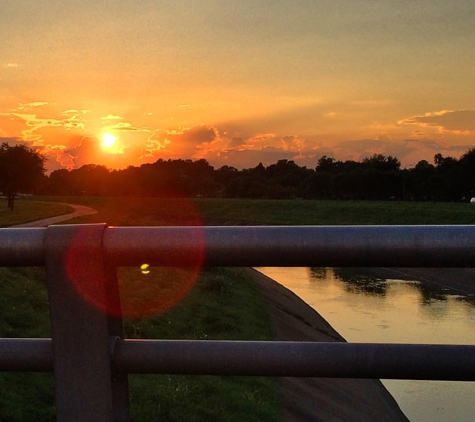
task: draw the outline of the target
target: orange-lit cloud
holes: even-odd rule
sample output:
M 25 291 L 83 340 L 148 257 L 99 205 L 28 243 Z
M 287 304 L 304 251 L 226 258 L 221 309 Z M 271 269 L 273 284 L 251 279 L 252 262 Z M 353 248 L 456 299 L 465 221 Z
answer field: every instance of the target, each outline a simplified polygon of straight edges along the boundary
M 470 110 L 453 111 L 447 110 L 396 120 L 371 120 L 363 111 L 353 111 L 354 104 L 346 106 L 334 103 L 330 105 L 311 104 L 306 112 L 292 109 L 286 116 L 284 112 L 231 122 L 178 127 L 159 128 L 150 112 L 103 112 L 89 108 L 60 107 L 53 102 L 43 101 L 30 101 L 12 108 L 0 110 L 0 137 L 9 142 L 22 142 L 41 151 L 47 157 L 47 167 L 49 171 L 59 168 L 77 168 L 86 164 L 100 164 L 112 169 L 153 162 L 159 159 L 193 159 L 206 158 L 213 166 L 230 165 L 240 168 L 253 167 L 260 162 L 269 165 L 280 159 L 289 159 L 313 169 L 321 156 L 326 155 L 343 160 L 350 159 L 359 160 L 375 153 L 397 156 L 405 166 L 411 166 L 423 159 L 431 160 L 434 154 L 440 152 L 445 155 L 459 156 L 467 150 L 475 132 L 473 116 L 475 112 Z M 314 134 L 301 132 L 297 124 L 289 135 L 291 117 L 301 113 L 315 116 Z M 101 148 L 101 138 L 104 133 L 109 133 L 117 139 L 113 148 Z M 337 132 L 338 127 L 343 127 L 360 118 L 361 122 L 350 130 Z M 373 102 L 368 102 L 372 111 L 375 106 Z M 357 136 L 365 133 L 371 136 Z M 308 131 L 308 121 L 304 119 Z
M 198 126 L 193 128 L 179 129 L 171 131 L 161 130 L 156 131 L 148 140 L 146 147 L 150 155 L 159 155 L 164 158 L 192 158 L 203 148 L 213 142 L 219 135 L 214 127 Z
M 440 131 L 453 132 L 456 134 L 466 134 L 475 133 L 475 110 L 442 110 L 442 111 L 427 113 L 421 116 L 416 116 L 404 119 L 399 122 L 399 124 L 406 125 L 404 124 L 418 125 L 422 127 L 436 128 Z

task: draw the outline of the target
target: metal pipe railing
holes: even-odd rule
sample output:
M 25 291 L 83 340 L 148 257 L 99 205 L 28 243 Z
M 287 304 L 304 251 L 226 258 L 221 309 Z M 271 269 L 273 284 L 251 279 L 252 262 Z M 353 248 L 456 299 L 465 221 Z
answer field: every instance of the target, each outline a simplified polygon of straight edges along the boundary
M 199 341 L 127 340 L 117 342 L 114 363 L 117 370 L 132 373 L 184 374 L 197 375 L 243 375 L 342 378 L 364 378 L 444 380 L 456 380 L 475 381 L 474 346 L 386 344 L 347 343 L 333 342 L 268 342 L 246 341 Z
M 46 228 L 0 228 L 0 266 L 12 267 L 15 266 L 44 266 L 44 252 L 43 239 L 46 232 Z
M 147 340 L 123 340 L 111 338 L 111 362 L 116 373 L 212 375 L 274 376 L 341 378 L 369 378 L 462 381 L 475 381 L 475 346 L 459 345 L 383 344 L 326 342 L 281 342 L 235 341 Z M 0 343 L 0 370 L 51 372 L 53 368 L 52 348 L 51 339 L 3 339 Z
M 222 227 L 108 227 L 104 224 L 53 226 L 46 228 L 0 229 L 0 266 L 45 266 L 52 331 L 52 339 L 0 339 L 0 370 L 17 371 L 54 371 L 55 382 L 56 416 L 58 422 L 73 422 L 84 420 L 130 422 L 127 373 L 140 373 L 299 376 L 452 380 L 475 380 L 475 346 L 379 344 L 201 341 L 149 341 L 123 340 L 119 287 L 114 266 L 132 266 L 146 264 L 158 266 L 255 266 L 428 267 L 475 267 L 475 226 L 400 226 Z M 119 310 L 112 316 L 92 303 L 112 304 Z M 79 293 L 78 286 L 87 287 L 82 290 L 88 301 Z
M 12 339 L 4 338 L 0 340 L 0 371 L 23 372 L 52 372 L 53 368 L 52 345 L 51 339 L 16 338 Z
M 387 266 L 400 267 L 475 267 L 475 226 L 305 226 L 193 227 L 111 227 L 104 230 L 102 250 L 106 261 L 114 265 L 131 266 L 144 264 L 170 266 L 196 265 L 197 253 L 203 253 L 204 265 L 213 266 L 318 266 L 373 267 Z M 0 229 L 0 266 L 17 266 L 44 265 L 43 239 L 46 229 Z

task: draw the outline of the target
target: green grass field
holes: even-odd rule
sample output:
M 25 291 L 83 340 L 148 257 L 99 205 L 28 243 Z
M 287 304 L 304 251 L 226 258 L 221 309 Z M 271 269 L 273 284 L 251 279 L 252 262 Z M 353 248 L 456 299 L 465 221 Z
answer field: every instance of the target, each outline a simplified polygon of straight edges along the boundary
M 475 206 L 465 203 L 438 203 L 434 204 L 429 202 L 421 203 L 414 202 L 338 201 L 307 201 L 291 200 L 281 201 L 259 200 L 199 200 L 197 204 L 205 220 L 216 221 L 217 223 L 238 222 L 245 224 L 326 225 L 348 225 L 423 224 L 475 224 Z
M 36 220 L 55 216 L 65 214 L 72 212 L 72 209 L 68 206 L 56 203 L 51 203 L 40 201 L 32 201 L 29 199 L 17 199 L 15 202 L 15 207 L 13 211 L 7 208 L 6 204 L 6 200 L 0 201 L 0 227 L 7 227 L 13 225 L 25 223 Z
M 200 199 L 192 202 L 187 200 L 165 200 L 149 198 L 40 198 L 45 200 L 88 205 L 98 210 L 98 214 L 77 218 L 69 223 L 84 223 L 105 222 L 111 225 L 119 225 L 226 224 L 329 224 L 473 224 L 475 220 L 475 207 L 468 204 L 377 202 L 291 201 Z M 278 380 L 268 378 L 165 376 L 148 375 L 144 376 L 131 376 L 131 408 L 134 421 L 276 421 L 281 420 Z M 240 269 L 215 268 L 202 271 L 193 289 L 178 305 L 159 315 L 141 319 L 126 320 L 126 335 L 130 338 L 267 340 L 272 338 L 270 323 L 255 287 Z M 0 268 L 0 337 L 50 337 L 44 269 L 40 268 Z M 53 377 L 48 374 L 16 374 L 2 373 L 0 377 L 0 420 L 17 421 L 54 421 Z M 23 200 L 12 214 L 0 213 L 0 225 L 14 224 L 65 212 L 63 207 Z M 120 277 L 136 277 L 141 277 L 139 269 L 118 269 Z M 158 273 L 158 269 L 151 268 L 151 276 Z
M 410 225 L 421 224 L 475 224 L 475 206 L 467 203 L 449 203 L 381 201 L 349 201 L 259 200 L 215 199 L 196 199 L 192 200 L 176 199 L 169 200 L 153 198 L 61 198 L 61 202 L 76 203 L 90 206 L 100 211 L 95 215 L 76 219 L 75 222 L 105 222 L 112 225 L 145 225 L 178 224 L 182 221 L 201 222 L 205 224 L 224 225 L 228 224 L 301 225 L 333 225 L 406 224 Z M 56 198 L 47 198 L 52 202 Z

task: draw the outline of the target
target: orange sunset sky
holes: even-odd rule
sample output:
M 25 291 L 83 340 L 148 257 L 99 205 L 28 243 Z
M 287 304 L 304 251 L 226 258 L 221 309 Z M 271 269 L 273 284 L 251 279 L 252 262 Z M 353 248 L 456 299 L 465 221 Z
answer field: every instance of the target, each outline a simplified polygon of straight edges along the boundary
M 457 157 L 475 145 L 475 3 L 471 0 L 449 2 L 445 0 L 125 0 L 2 0 L 0 18 L 0 142 L 24 143 L 45 153 L 48 171 L 93 163 L 119 168 L 170 158 L 206 159 L 216 168 L 226 164 L 241 168 L 268 165 L 285 158 L 313 168 L 321 156 L 358 160 L 374 153 L 397 156 L 407 168 L 424 158 L 431 162 L 435 153 Z

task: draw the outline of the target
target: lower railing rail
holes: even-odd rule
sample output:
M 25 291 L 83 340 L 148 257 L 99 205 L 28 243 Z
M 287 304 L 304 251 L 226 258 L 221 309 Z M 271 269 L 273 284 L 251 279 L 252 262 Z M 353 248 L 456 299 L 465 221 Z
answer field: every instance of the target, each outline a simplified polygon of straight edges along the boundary
M 475 381 L 475 346 L 461 345 L 382 344 L 325 342 L 284 342 L 232 341 L 150 340 L 122 340 L 111 337 L 111 360 L 114 373 L 212 375 L 347 378 L 372 378 L 455 381 Z M 26 371 L 49 372 L 53 371 L 52 339 L 1 339 L 0 344 L 0 371 L 22 372 Z

